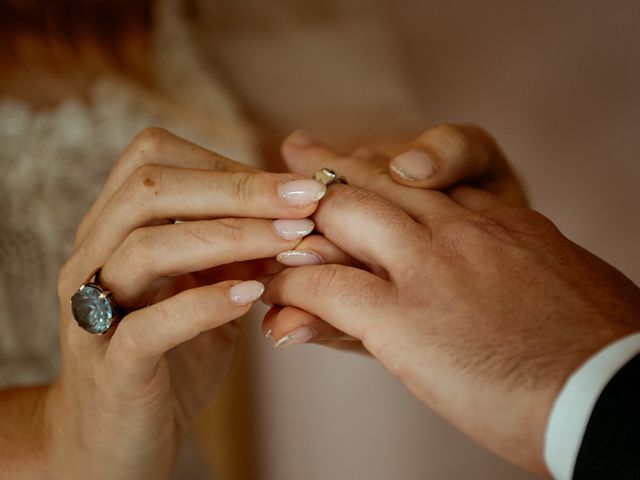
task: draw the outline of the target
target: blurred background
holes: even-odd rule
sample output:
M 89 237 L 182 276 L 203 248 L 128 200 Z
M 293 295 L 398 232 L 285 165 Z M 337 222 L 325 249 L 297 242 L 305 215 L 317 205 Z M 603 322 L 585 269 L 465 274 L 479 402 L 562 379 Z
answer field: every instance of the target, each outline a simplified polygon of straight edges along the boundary
M 525 182 L 533 206 L 551 218 L 567 236 L 619 268 L 635 282 L 640 282 L 640 194 L 638 188 L 640 173 L 640 2 L 561 1 L 517 2 L 507 1 L 327 0 L 310 2 L 243 0 L 201 1 L 202 13 L 198 21 L 200 38 L 210 61 L 221 69 L 252 117 L 264 126 L 263 142 L 273 153 L 280 139 L 295 128 L 309 128 L 327 142 L 348 150 L 359 142 L 383 137 L 393 143 L 441 122 L 474 122 L 494 134 Z M 518 479 L 535 478 L 481 450 L 415 401 L 388 373 L 368 359 L 311 346 L 275 352 L 251 324 L 241 374 L 251 381 L 249 396 L 235 414 L 252 418 L 251 440 L 240 438 L 238 462 L 247 477 L 274 480 L 310 479 Z
M 242 161 L 257 163 L 267 159 L 278 169 L 280 141 L 294 129 L 307 128 L 324 141 L 346 151 L 369 142 L 393 152 L 422 131 L 443 122 L 474 122 L 494 135 L 523 179 L 534 207 L 550 217 L 564 233 L 640 283 L 640 53 L 640 1 L 541 1 L 375 0 L 139 0 L 52 0 L 48 2 L 0 0 L 2 11 L 20 11 L 23 6 L 28 15 L 0 19 L 0 150 L 15 168 L 0 190 L 0 211 L 11 202 L 17 227 L 45 225 L 38 232 L 43 244 L 54 237 L 48 229 L 60 228 L 46 273 L 38 262 L 31 273 L 21 264 L 7 277 L 0 304 L 23 306 L 20 295 L 26 277 L 53 283 L 76 225 L 118 154 L 139 129 L 154 123 Z M 176 479 L 216 478 L 234 480 L 419 480 L 521 480 L 535 478 L 474 445 L 411 397 L 394 378 L 370 359 L 307 345 L 277 351 L 260 335 L 260 311 L 244 321 L 241 344 L 225 388 L 193 423 L 194 447 L 209 470 L 205 475 L 184 474 Z M 17 368 L 12 372 L 8 354 L 0 364 L 0 381 L 45 382 L 55 375 L 56 321 L 48 314 L 47 336 L 36 345 L 28 322 L 21 336 L 34 343 L 33 351 L 12 346 Z M 40 18 L 61 20 L 77 29 L 54 31 L 64 42 L 50 42 Z M 36 237 L 33 230 L 17 229 L 13 249 Z M 18 368 L 24 358 L 35 359 L 32 378 Z M 73 159 L 76 166 L 55 168 L 48 158 Z M 91 160 L 96 170 L 88 180 L 80 175 Z M 79 175 L 71 189 L 64 186 L 70 170 Z M 105 5 L 114 16 L 102 18 L 96 5 Z M 75 189 L 92 186 L 79 203 Z M 41 203 L 40 211 L 27 219 L 30 206 Z M 102 28 L 89 32 L 85 19 Z M 0 261 L 20 257 L 8 251 Z M 12 25 L 16 18 L 29 28 Z M 1 330 L 0 341 L 12 340 Z M 40 313 L 56 307 L 43 304 Z

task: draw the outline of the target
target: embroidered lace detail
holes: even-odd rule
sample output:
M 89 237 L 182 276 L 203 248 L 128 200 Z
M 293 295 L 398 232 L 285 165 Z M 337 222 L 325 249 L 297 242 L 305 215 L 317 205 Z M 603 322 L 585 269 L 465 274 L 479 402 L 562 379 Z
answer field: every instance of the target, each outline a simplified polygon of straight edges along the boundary
M 0 386 L 49 382 L 56 376 L 59 366 L 57 335 L 58 304 L 56 284 L 58 270 L 70 253 L 76 229 L 83 215 L 97 196 L 115 160 L 137 132 L 148 126 L 160 126 L 224 154 L 245 161 L 255 158 L 249 131 L 242 123 L 236 108 L 218 79 L 199 58 L 180 10 L 182 6 L 180 0 L 166 0 L 158 3 L 157 11 L 154 61 L 162 91 L 158 95 L 140 91 L 136 86 L 116 78 L 103 78 L 94 85 L 88 104 L 70 97 L 53 109 L 38 112 L 11 98 L 0 98 L 0 215 L 3 223 L 0 236 Z

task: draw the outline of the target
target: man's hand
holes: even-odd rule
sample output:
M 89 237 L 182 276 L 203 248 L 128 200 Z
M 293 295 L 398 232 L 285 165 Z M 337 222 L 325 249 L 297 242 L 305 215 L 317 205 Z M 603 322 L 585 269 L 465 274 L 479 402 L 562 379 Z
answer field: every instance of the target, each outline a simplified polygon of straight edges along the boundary
M 443 124 L 432 128 L 421 134 L 397 155 L 390 156 L 368 146 L 358 147 L 349 155 L 338 152 L 316 140 L 309 132 L 302 130 L 294 132 L 282 144 L 282 155 L 291 171 L 308 176 L 323 167 L 334 169 L 352 185 L 371 191 L 394 203 L 412 215 L 421 215 L 423 196 L 419 191 L 406 188 L 410 186 L 425 189 L 447 191 L 454 186 L 465 184 L 496 194 L 502 201 L 514 206 L 527 206 L 528 202 L 522 186 L 501 149 L 490 135 L 478 126 Z M 288 346 L 309 341 L 344 350 L 366 352 L 360 342 L 316 317 L 293 307 L 280 308 L 276 306 L 269 311 L 263 323 L 265 335 L 276 339 L 276 346 Z M 321 235 L 313 235 L 304 239 L 293 252 L 283 252 L 278 257 L 281 263 L 291 266 L 325 263 L 334 263 L 362 268 L 367 268 Z M 417 170 L 424 172 L 429 171 L 429 176 L 418 175 Z
M 325 237 L 367 270 L 336 264 L 302 266 L 282 271 L 270 280 L 264 299 L 271 304 L 304 310 L 359 341 L 416 396 L 480 444 L 523 467 L 547 474 L 543 459 L 544 433 L 552 403 L 566 379 L 585 359 L 610 342 L 640 328 L 640 290 L 621 273 L 564 237 L 548 219 L 529 209 L 508 206 L 492 194 L 464 185 L 450 190 L 450 197 L 440 192 L 405 188 L 397 199 L 402 209 L 377 195 L 354 186 L 332 185 L 314 217 L 317 228 Z

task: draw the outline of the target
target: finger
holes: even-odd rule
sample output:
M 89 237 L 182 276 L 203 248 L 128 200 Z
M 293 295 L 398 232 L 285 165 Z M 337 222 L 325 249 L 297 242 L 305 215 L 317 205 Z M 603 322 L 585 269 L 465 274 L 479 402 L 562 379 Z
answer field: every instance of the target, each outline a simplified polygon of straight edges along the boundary
M 317 202 L 324 194 L 326 187 L 318 182 L 290 174 L 280 174 L 241 172 L 217 172 L 213 171 L 180 169 L 169 167 L 145 166 L 138 169 L 112 197 L 106 205 L 100 218 L 78 248 L 79 257 L 87 259 L 92 263 L 85 268 L 89 271 L 105 263 L 107 259 L 128 234 L 138 227 L 168 222 L 176 218 L 186 220 L 227 217 L 284 218 L 304 218 L 311 214 L 317 206 Z
M 275 348 L 284 348 L 305 343 L 319 343 L 337 340 L 354 342 L 358 340 L 348 335 L 324 321 L 318 317 L 296 307 L 287 306 L 278 310 L 271 322 L 270 328 Z
M 398 266 L 412 264 L 422 247 L 422 242 L 430 242 L 430 231 L 412 220 L 401 208 L 368 191 L 346 185 L 336 185 L 329 189 L 325 198 L 314 215 L 317 230 L 333 243 L 373 271 L 379 272 L 387 271 L 380 275 L 386 278 L 394 278 L 394 274 L 399 273 Z
M 403 152 L 393 158 L 389 163 L 389 171 L 392 178 L 399 183 L 416 187 L 441 190 L 462 182 L 478 184 L 483 188 L 501 196 L 503 200 L 516 205 L 526 205 L 526 197 L 505 156 L 493 138 L 481 128 L 469 125 L 443 124 L 424 132 Z
M 310 235 L 301 241 L 291 250 L 284 251 L 279 253 L 276 258 L 281 264 L 288 266 L 296 266 L 311 265 L 325 263 L 333 263 L 352 266 L 359 268 L 364 268 L 363 264 L 347 253 L 325 237 L 321 235 Z
M 310 176 L 322 167 L 334 169 L 351 184 L 360 186 L 377 182 L 376 176 L 387 176 L 386 159 L 377 155 L 365 148 L 356 149 L 357 155 L 352 157 L 336 151 L 314 139 L 308 131 L 295 131 L 283 141 L 282 148 L 282 155 L 288 167 L 294 172 L 306 176 Z
M 346 340 L 353 341 L 354 338 L 337 329 L 318 317 L 295 307 L 287 307 L 281 309 L 275 307 L 271 309 L 278 313 L 270 312 L 265 317 L 263 328 L 264 333 L 268 332 L 276 341 L 277 348 L 286 344 L 294 344 L 310 342 L 316 343 L 337 340 Z M 298 266 L 324 263 L 345 265 L 363 269 L 362 264 L 324 237 L 320 235 L 313 235 L 303 239 L 294 250 L 281 253 L 277 257 L 278 261 L 287 266 Z
M 151 127 L 141 131 L 126 148 L 111 172 L 97 200 L 92 206 L 80 225 L 77 235 L 77 243 L 82 241 L 109 199 L 120 187 L 139 167 L 150 164 L 179 167 L 191 169 L 201 169 L 219 171 L 259 171 L 253 167 L 231 160 L 223 156 L 185 140 L 161 128 Z
M 265 287 L 259 282 L 252 281 L 240 283 L 236 281 L 229 281 L 214 285 L 190 289 L 151 306 L 128 314 L 120 323 L 108 344 L 107 355 L 113 363 L 129 376 L 150 374 L 155 368 L 162 355 L 171 349 L 195 337 L 201 333 L 220 326 L 244 315 L 261 295 Z
M 480 212 L 498 208 L 505 207 L 504 202 L 494 194 L 475 188 L 468 186 L 462 185 L 453 188 L 449 190 L 449 195 L 451 198 L 462 206 L 470 210 Z
M 269 304 L 296 307 L 324 320 L 337 329 L 351 336 L 362 340 L 390 301 L 393 294 L 392 285 L 370 273 L 352 267 L 330 264 L 286 269 L 272 277 L 267 286 L 263 300 Z
M 262 325 L 262 333 L 266 339 L 273 339 L 273 326 L 276 319 L 278 312 L 283 308 L 279 306 L 270 306 L 272 307 L 268 310 L 263 318 Z
M 388 156 L 377 150 L 367 145 L 363 145 L 356 148 L 348 157 L 355 158 L 365 160 L 369 162 L 382 164 L 388 161 Z
M 310 219 L 272 221 L 260 219 L 242 219 L 232 218 L 139 228 L 133 231 L 117 249 L 102 269 L 101 280 L 112 292 L 122 307 L 129 309 L 148 303 L 153 292 L 152 286 L 165 277 L 176 277 L 189 273 L 201 271 L 225 264 L 274 256 L 284 250 L 293 249 L 303 236 L 311 232 L 315 226 Z
M 347 157 L 312 139 L 309 133 L 305 131 L 298 131 L 289 136 L 282 145 L 282 153 L 286 163 L 293 172 L 309 176 L 314 172 L 324 167 L 334 170 L 351 185 L 359 187 L 375 193 L 397 205 L 420 223 L 426 224 L 432 219 L 443 216 L 444 212 L 450 212 L 456 205 L 442 193 L 417 189 L 408 189 L 391 179 L 388 172 L 388 161 L 386 157 L 375 154 L 371 156 L 365 152 L 353 157 Z

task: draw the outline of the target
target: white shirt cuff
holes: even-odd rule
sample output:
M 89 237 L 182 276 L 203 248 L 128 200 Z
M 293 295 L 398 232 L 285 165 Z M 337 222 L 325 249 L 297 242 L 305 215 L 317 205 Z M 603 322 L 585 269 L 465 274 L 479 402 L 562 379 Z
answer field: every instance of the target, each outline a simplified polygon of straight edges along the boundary
M 571 375 L 555 401 L 548 421 L 545 442 L 545 463 L 556 480 L 571 480 L 577 457 L 590 416 L 601 393 L 614 375 L 640 351 L 640 333 L 634 333 L 608 345 L 586 361 L 582 366 Z

